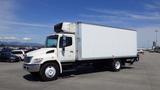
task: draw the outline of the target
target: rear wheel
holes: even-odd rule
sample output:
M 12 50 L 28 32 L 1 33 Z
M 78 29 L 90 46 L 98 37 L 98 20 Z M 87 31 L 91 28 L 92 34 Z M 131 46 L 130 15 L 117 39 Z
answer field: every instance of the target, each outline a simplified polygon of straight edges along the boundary
M 57 64 L 53 63 L 47 63 L 43 65 L 42 64 L 40 71 L 40 77 L 43 81 L 47 81 L 56 80 L 58 75 L 59 75 L 59 69 Z
M 113 60 L 112 65 L 112 70 L 115 71 L 120 71 L 121 68 L 121 64 L 122 65 L 120 60 L 116 59 L 118 60 Z

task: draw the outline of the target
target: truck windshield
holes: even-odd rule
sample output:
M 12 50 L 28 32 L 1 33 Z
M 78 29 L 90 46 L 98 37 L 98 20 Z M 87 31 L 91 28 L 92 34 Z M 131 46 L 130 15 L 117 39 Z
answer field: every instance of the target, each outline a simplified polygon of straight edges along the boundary
M 52 36 L 48 36 L 46 42 L 46 47 L 49 47 L 47 48 L 52 47 L 57 47 L 58 37 L 58 35 L 54 35 Z

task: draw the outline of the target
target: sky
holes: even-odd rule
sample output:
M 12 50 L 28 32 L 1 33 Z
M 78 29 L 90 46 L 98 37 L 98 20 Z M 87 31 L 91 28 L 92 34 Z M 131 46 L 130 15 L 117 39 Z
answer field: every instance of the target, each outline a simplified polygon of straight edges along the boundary
M 158 38 L 158 41 L 160 41 L 160 0 L 0 0 L 0 40 L 3 41 L 10 41 L 31 42 L 44 44 L 45 40 L 45 37 L 51 34 L 53 34 L 53 25 L 57 23 L 66 21 L 69 22 L 73 22 L 80 21 L 90 23 L 100 24 L 112 26 L 117 27 L 133 29 L 137 31 L 138 35 L 138 47 L 151 47 L 152 43 L 155 39 L 155 30 L 159 31 L 157 34 Z

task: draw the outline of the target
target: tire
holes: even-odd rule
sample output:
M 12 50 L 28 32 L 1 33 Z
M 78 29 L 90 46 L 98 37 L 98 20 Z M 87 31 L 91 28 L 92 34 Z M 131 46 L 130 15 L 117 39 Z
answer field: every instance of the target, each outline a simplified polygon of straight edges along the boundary
M 12 60 L 8 60 L 9 63 L 13 63 L 15 61 L 11 59 Z
M 120 71 L 122 65 L 121 61 L 117 59 L 118 60 L 113 60 L 112 65 L 112 71 L 116 72 L 119 71 Z
M 22 61 L 22 59 L 23 58 L 19 57 L 19 61 Z
M 56 80 L 58 75 L 59 75 L 59 68 L 57 64 L 53 63 L 47 63 L 43 65 L 42 64 L 40 71 L 40 77 L 42 81 L 47 81 Z

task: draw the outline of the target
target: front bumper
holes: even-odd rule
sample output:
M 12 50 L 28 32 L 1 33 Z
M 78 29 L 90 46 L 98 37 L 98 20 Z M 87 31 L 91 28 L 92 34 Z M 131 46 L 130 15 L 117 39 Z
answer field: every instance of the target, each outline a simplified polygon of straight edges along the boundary
M 39 72 L 40 68 L 40 64 L 25 64 L 24 63 L 23 68 L 29 72 Z

